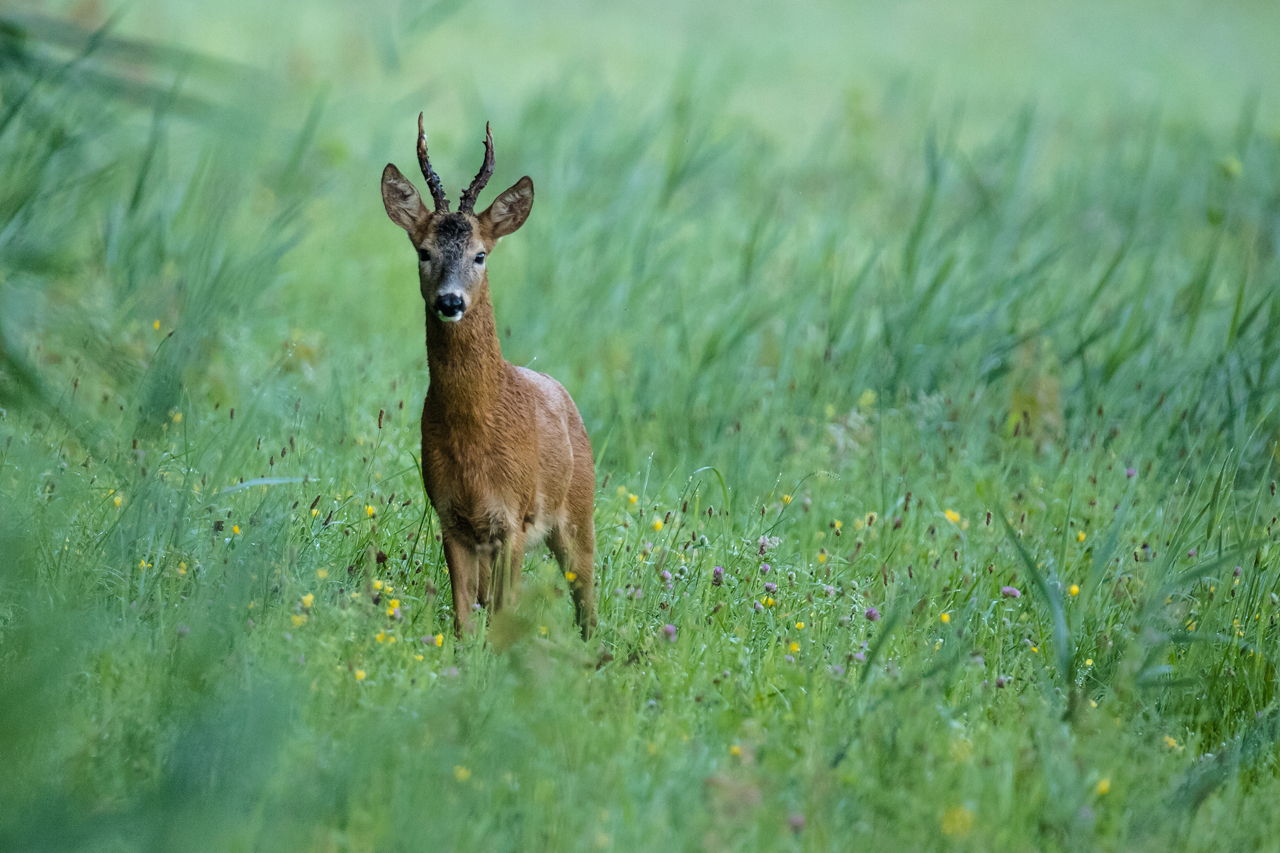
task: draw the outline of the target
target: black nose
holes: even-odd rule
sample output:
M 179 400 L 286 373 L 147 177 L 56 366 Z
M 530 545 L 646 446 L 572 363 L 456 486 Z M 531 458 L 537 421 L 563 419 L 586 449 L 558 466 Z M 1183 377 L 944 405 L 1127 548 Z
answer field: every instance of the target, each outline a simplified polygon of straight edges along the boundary
M 434 306 L 436 312 L 441 316 L 447 318 L 455 317 L 461 314 L 464 309 L 464 301 L 460 294 L 453 293 L 447 293 L 439 296 L 436 300 Z

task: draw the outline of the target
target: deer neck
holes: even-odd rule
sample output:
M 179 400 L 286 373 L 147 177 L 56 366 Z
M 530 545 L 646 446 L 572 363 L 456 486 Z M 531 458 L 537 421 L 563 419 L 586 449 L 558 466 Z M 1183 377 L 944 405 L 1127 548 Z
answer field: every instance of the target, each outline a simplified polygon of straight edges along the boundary
M 484 430 L 498 398 L 504 366 L 486 279 L 477 290 L 475 298 L 461 321 L 454 323 L 444 323 L 428 308 L 426 320 L 426 338 L 430 384 L 427 395 L 429 403 L 433 403 L 450 429 L 472 432 Z

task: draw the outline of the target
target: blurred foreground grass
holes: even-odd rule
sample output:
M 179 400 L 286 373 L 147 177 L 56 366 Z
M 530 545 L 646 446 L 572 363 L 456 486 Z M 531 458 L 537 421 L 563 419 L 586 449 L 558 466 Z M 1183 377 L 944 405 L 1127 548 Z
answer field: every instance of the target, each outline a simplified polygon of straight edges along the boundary
M 112 29 L 92 5 L 0 20 L 0 842 L 5 849 L 848 849 L 1219 849 L 1275 846 L 1280 582 L 1274 466 L 1280 397 L 1280 137 L 1256 48 L 1277 14 L 1268 7 L 1117 6 L 1086 27 L 1090 4 L 1006 18 L 1001 4 L 972 4 L 966 16 L 925 3 L 795 15 L 747 6 L 702 47 L 702 13 L 587 17 L 568 4 L 544 13 L 442 4 L 252 14 L 155 8 Z M 576 639 L 555 564 L 531 555 L 521 611 L 489 625 L 485 641 L 450 637 L 447 580 L 415 463 L 425 360 L 411 252 L 382 212 L 375 185 L 384 161 L 412 164 L 413 113 L 424 106 L 446 184 L 460 186 L 474 169 L 483 119 L 494 119 L 500 187 L 528 172 L 539 188 L 533 218 L 491 262 L 504 354 L 561 378 L 581 407 L 597 451 L 600 631 L 588 644 Z M 1180 50 L 1179 71 L 1150 92 L 1116 69 L 1159 68 Z M 933 66 L 902 31 L 915 13 L 942 47 Z M 1100 33 L 1144 32 L 1126 65 Z M 1063 60 L 1055 74 L 1039 73 L 1029 44 Z M 840 64 L 871 42 L 881 53 Z

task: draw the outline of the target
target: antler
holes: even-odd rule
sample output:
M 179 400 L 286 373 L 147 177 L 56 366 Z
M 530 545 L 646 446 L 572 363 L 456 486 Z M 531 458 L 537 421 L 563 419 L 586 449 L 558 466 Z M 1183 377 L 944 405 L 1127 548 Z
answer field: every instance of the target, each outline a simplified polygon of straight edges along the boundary
M 442 187 L 441 180 L 430 165 L 428 156 L 425 131 L 423 125 L 423 113 L 420 112 L 418 120 L 418 129 L 417 154 L 421 170 L 427 183 L 437 213 L 448 213 L 450 204 Z
M 492 175 L 495 163 L 493 143 L 488 121 L 486 124 L 485 154 L 481 169 L 468 188 L 460 195 L 459 212 L 472 213 L 478 195 Z

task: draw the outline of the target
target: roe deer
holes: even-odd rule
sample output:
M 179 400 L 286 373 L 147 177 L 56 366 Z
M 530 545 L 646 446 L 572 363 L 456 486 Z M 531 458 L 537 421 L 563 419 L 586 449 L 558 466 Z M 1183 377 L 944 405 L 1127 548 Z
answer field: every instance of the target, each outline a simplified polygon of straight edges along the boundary
M 439 178 L 430 165 L 420 113 L 416 154 L 434 203 L 434 211 L 428 211 L 415 187 L 392 163 L 385 166 L 380 190 L 389 219 L 406 231 L 417 253 L 421 293 L 426 303 L 426 341 L 430 381 L 422 414 L 422 474 L 428 497 L 440 519 L 443 548 L 452 586 L 456 632 L 468 629 L 472 610 L 477 602 L 495 611 L 511 603 L 517 591 L 524 550 L 545 539 L 570 584 L 579 627 L 586 638 L 596 622 L 593 583 L 593 504 L 595 480 L 592 450 L 581 416 L 567 391 L 552 377 L 507 363 L 500 352 L 485 260 L 500 238 L 517 230 L 530 214 L 534 195 L 532 180 L 525 175 L 477 216 L 472 208 L 494 169 L 493 140 L 486 124 L 485 154 L 480 172 L 461 196 L 458 212 L 451 212 Z

